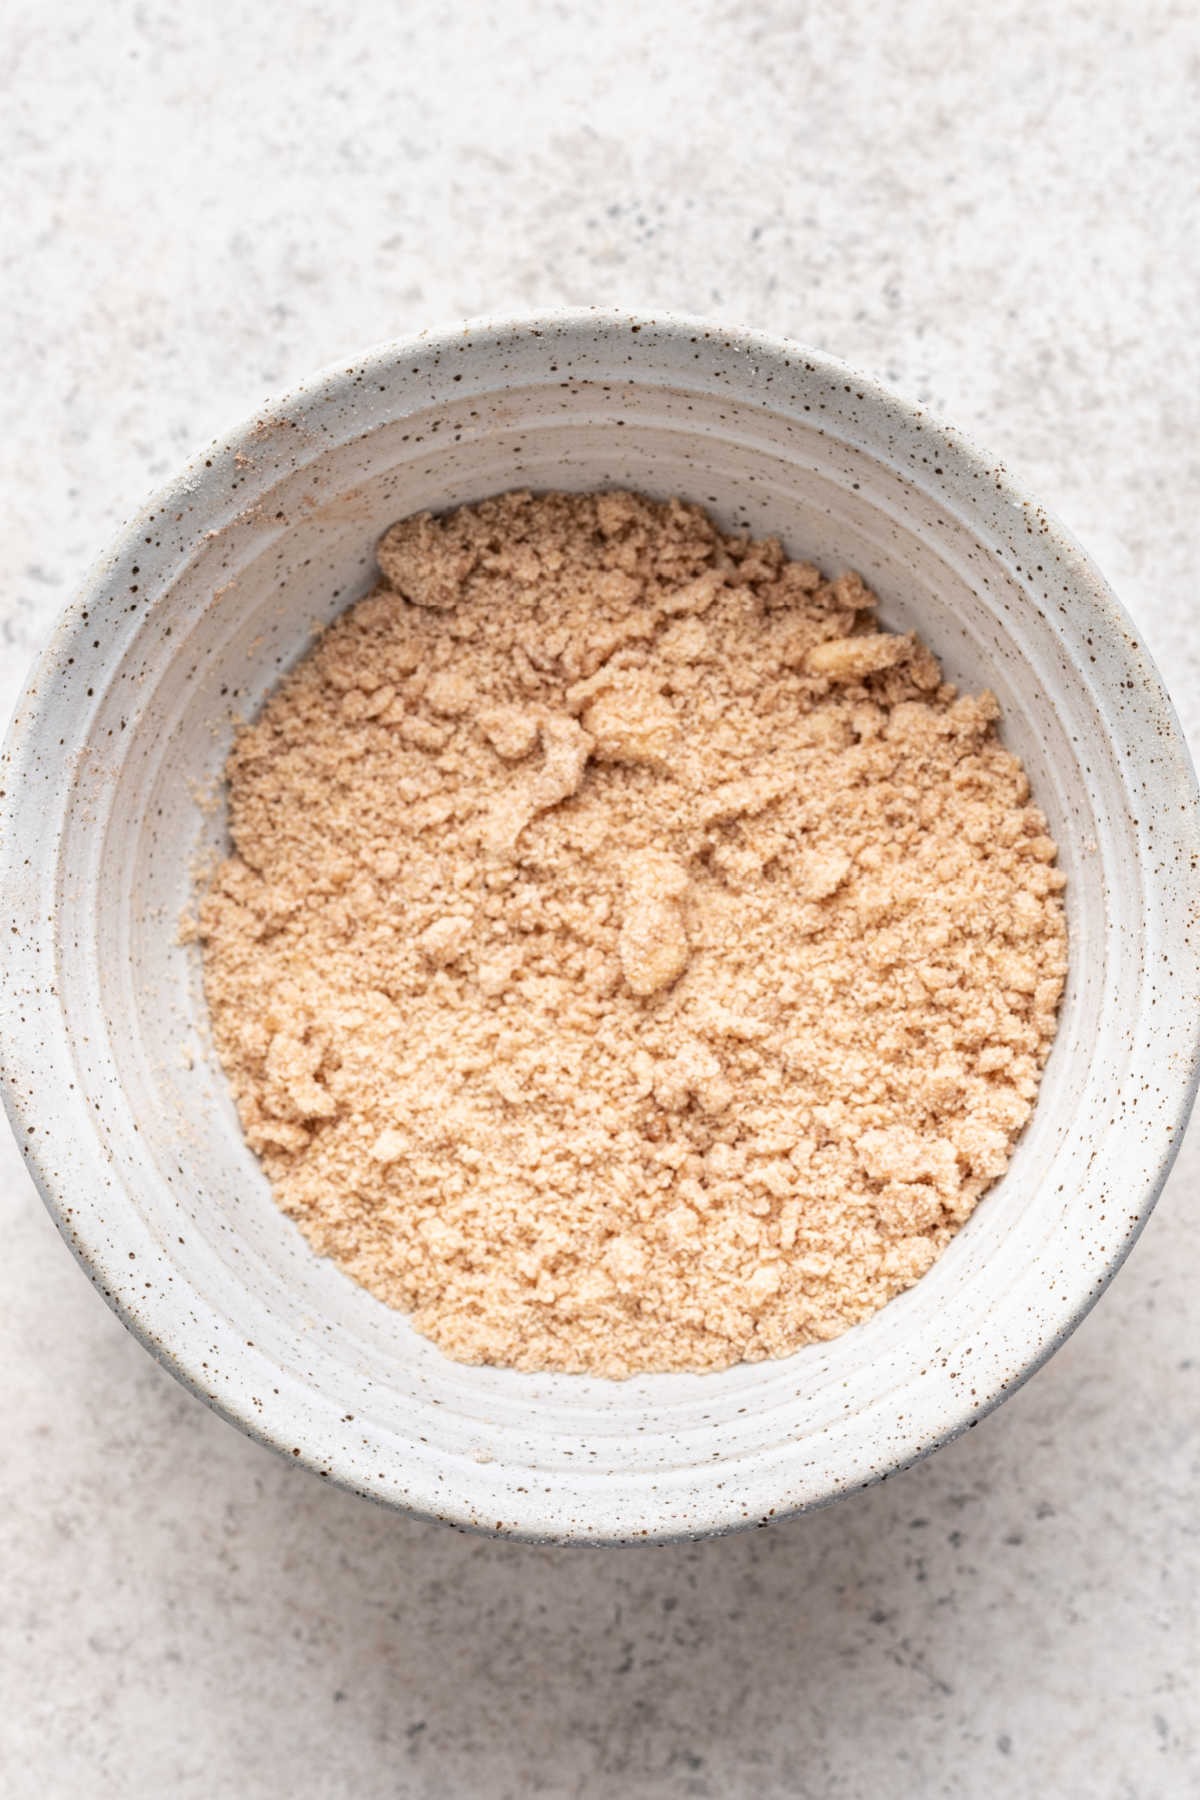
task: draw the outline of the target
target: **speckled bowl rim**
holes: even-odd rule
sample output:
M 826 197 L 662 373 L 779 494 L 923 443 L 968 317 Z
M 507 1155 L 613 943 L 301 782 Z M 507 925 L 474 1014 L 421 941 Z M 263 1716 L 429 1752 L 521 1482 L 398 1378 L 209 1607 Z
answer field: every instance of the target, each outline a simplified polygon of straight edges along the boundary
M 836 358 L 793 340 L 681 313 L 593 307 L 480 318 L 376 345 L 350 360 L 342 359 L 257 407 L 236 429 L 194 454 L 180 474 L 156 491 L 92 565 L 77 596 L 62 610 L 18 700 L 2 752 L 0 802 L 0 911 L 15 921 L 4 935 L 6 950 L 0 993 L 0 1089 L 15 1137 L 51 1217 L 87 1275 L 126 1327 L 182 1384 L 245 1434 L 376 1503 L 487 1535 L 528 1541 L 600 1544 L 667 1542 L 735 1531 L 760 1521 L 718 1505 L 719 1517 L 688 1530 L 560 1536 L 532 1527 L 507 1526 L 499 1533 L 455 1506 L 450 1494 L 437 1512 L 366 1489 L 329 1449 L 296 1449 L 261 1420 L 240 1394 L 214 1395 L 198 1366 L 182 1359 L 143 1316 L 135 1279 L 113 1243 L 83 1235 L 87 1196 L 63 1194 L 43 1151 L 35 1044 L 41 1033 L 62 1031 L 58 994 L 43 991 L 17 1015 L 12 976 L 34 940 L 52 948 L 56 933 L 52 919 L 18 917 L 16 872 L 23 858 L 11 832 L 16 790 L 49 724 L 38 691 L 116 565 L 135 554 L 153 517 L 193 507 L 229 457 L 252 447 L 265 425 L 287 422 L 296 404 L 338 400 L 352 406 L 354 388 L 377 373 L 391 375 L 400 363 L 433 381 L 441 362 L 469 341 L 473 351 L 527 337 L 562 338 L 573 331 L 626 336 L 644 329 L 693 342 L 700 338 L 766 365 L 803 365 L 824 381 L 850 384 L 858 398 L 874 403 L 974 476 L 985 477 L 990 492 L 1025 512 L 1050 538 L 1075 595 L 1093 610 L 1098 627 L 1127 645 L 1154 700 L 1171 754 L 1165 760 L 1164 803 L 1180 806 L 1190 823 L 1193 866 L 1200 866 L 1200 794 L 1186 741 L 1164 683 L 1135 625 L 1080 545 L 1053 515 L 1024 492 L 1005 467 L 940 418 Z M 1028 1358 L 998 1392 L 946 1409 L 942 1428 L 916 1447 L 893 1451 L 866 1481 L 829 1478 L 827 1494 L 776 1512 L 778 1518 L 826 1504 L 914 1464 L 976 1424 L 1033 1375 L 1082 1321 L 1120 1268 L 1148 1218 L 1174 1164 L 1200 1080 L 1200 1016 L 1195 1014 L 1185 1054 L 1176 1053 L 1165 1071 L 1167 1147 L 1128 1204 L 1129 1225 L 1098 1275 L 1093 1268 L 1072 1285 L 1052 1332 L 1032 1331 Z M 191 1303 L 206 1308 L 205 1299 L 189 1289 Z

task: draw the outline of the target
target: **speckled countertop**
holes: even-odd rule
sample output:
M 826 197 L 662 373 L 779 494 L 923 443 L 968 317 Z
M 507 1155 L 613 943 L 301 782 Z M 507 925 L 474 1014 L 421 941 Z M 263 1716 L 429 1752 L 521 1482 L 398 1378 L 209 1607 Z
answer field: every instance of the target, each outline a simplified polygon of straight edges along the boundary
M 10 9 L 0 37 L 3 260 L 1 702 L 6 711 L 47 624 L 120 519 L 193 447 L 308 370 L 393 333 L 486 311 L 599 301 L 678 307 L 785 332 L 835 352 L 939 409 L 1007 460 L 1084 540 L 1139 621 L 1200 746 L 1200 623 L 1194 592 L 1200 444 L 1197 14 L 1189 4 L 839 4 L 389 4 L 172 7 Z M 3 1415 L 0 1523 L 0 1793 L 24 1800 L 526 1797 L 1023 1796 L 1150 1800 L 1200 1793 L 1200 1539 L 1196 1534 L 1200 1139 L 1193 1132 L 1147 1234 L 1098 1310 L 1036 1380 L 974 1433 L 908 1474 L 817 1515 L 730 1540 L 650 1551 L 556 1552 L 477 1540 L 389 1516 L 286 1467 L 186 1397 L 109 1315 L 59 1242 L 5 1134 L 0 1151 Z

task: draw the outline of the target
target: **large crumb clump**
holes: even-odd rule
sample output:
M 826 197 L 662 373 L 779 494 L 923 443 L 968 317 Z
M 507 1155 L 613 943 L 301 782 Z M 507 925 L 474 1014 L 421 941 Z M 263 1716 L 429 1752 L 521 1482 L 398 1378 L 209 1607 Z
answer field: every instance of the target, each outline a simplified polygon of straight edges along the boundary
M 863 581 L 787 560 L 778 543 L 722 534 L 698 507 L 633 495 L 509 493 L 448 515 L 402 521 L 379 544 L 380 585 L 334 623 L 238 738 L 227 767 L 234 853 L 203 900 L 199 922 L 213 1032 L 246 1132 L 286 1210 L 314 1244 L 456 1358 L 598 1374 L 712 1368 L 781 1354 L 840 1333 L 921 1277 L 1006 1165 L 1052 1041 L 1066 964 L 1061 873 L 1020 763 L 997 742 L 994 698 L 959 696 L 920 641 L 878 630 Z

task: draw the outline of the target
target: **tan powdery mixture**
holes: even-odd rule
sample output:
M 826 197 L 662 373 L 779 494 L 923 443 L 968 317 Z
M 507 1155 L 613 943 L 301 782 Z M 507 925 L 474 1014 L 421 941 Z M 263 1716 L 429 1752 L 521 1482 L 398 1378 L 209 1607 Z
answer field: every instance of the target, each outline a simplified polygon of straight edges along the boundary
M 719 1367 L 832 1337 L 920 1278 L 1006 1164 L 1052 1040 L 1066 963 L 1061 873 L 1020 764 L 997 742 L 992 696 L 958 697 L 923 644 L 874 628 L 874 598 L 853 573 L 828 581 L 769 541 L 722 535 L 699 508 L 635 496 L 510 493 L 442 518 L 418 517 L 392 528 L 379 546 L 380 586 L 332 625 L 237 741 L 227 769 L 234 854 L 199 910 L 212 1029 L 248 1135 L 287 1211 L 316 1246 L 458 1359 L 606 1374 Z

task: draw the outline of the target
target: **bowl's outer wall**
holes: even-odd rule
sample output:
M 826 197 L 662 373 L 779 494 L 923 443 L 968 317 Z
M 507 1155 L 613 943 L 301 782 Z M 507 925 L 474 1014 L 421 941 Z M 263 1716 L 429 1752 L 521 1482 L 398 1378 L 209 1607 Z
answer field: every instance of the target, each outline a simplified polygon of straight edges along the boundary
M 1200 986 L 1194 915 L 1199 838 L 1194 777 L 1174 714 L 1139 636 L 1077 545 L 957 434 L 835 363 L 798 347 L 683 320 L 591 313 L 477 326 L 379 350 L 284 397 L 193 465 L 132 524 L 64 615 L 13 720 L 0 799 L 0 898 L 11 921 L 0 1018 L 9 1113 L 52 1213 L 96 1284 L 140 1338 L 188 1385 L 245 1429 L 336 1482 L 428 1516 L 533 1539 L 623 1541 L 713 1532 L 818 1504 L 894 1470 L 965 1428 L 1019 1383 L 1077 1323 L 1122 1260 L 1165 1179 L 1195 1092 Z M 324 622 L 369 586 L 377 534 L 396 517 L 512 488 L 627 486 L 701 501 L 725 524 L 779 533 L 792 553 L 863 571 L 893 627 L 917 626 L 957 681 L 998 693 L 1007 742 L 1024 758 L 1067 870 L 1071 967 L 1060 1032 L 1036 1111 L 1008 1173 L 918 1287 L 834 1343 L 722 1374 L 607 1382 L 457 1366 L 314 1254 L 277 1208 L 244 1142 L 208 1045 L 194 959 L 177 930 L 197 873 L 224 845 L 218 782 L 231 735 Z

